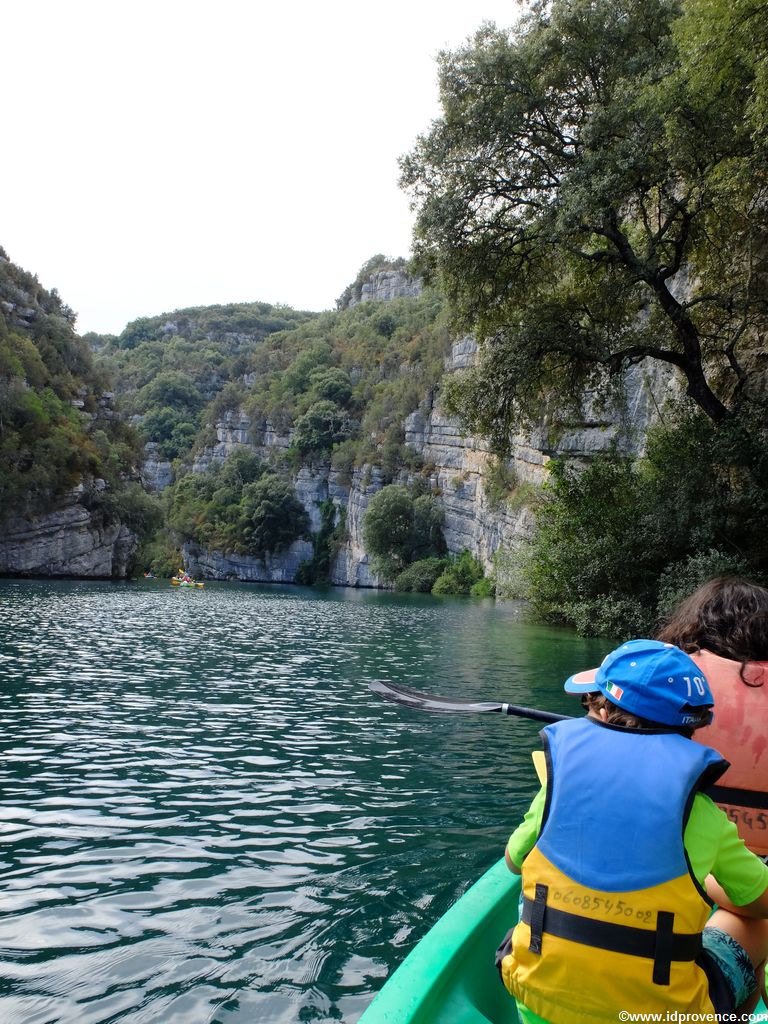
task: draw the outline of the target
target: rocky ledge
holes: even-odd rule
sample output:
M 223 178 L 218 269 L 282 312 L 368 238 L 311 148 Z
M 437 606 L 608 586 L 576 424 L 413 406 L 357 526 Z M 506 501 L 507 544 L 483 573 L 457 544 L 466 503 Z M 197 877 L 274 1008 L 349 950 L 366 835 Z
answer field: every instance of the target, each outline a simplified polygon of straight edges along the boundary
M 135 534 L 119 523 L 99 523 L 89 510 L 77 502 L 77 496 L 72 494 L 69 505 L 45 515 L 31 517 L 12 516 L 5 519 L 0 530 L 0 575 L 15 576 L 114 578 L 126 578 L 128 561 L 136 548 Z

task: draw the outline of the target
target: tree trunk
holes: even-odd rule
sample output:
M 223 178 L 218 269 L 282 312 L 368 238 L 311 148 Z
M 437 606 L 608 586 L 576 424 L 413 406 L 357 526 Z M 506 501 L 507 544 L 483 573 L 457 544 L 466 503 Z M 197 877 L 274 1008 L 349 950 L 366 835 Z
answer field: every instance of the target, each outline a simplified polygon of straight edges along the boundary
M 687 393 L 713 422 L 719 424 L 730 418 L 734 415 L 714 393 L 708 383 L 704 372 L 701 345 L 697 329 L 684 308 L 671 293 L 664 281 L 654 281 L 654 287 L 662 308 L 671 321 L 683 346 L 684 356 L 684 364 L 682 368 L 688 382 Z

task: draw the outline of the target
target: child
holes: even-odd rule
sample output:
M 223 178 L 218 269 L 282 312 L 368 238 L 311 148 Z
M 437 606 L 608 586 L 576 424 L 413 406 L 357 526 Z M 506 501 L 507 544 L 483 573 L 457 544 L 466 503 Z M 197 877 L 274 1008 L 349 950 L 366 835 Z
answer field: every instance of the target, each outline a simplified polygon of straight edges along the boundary
M 768 867 L 743 846 L 732 823 L 700 790 L 720 777 L 727 765 L 713 749 L 689 742 L 694 730 L 710 722 L 713 698 L 706 680 L 689 657 L 672 645 L 652 640 L 633 640 L 612 651 L 597 670 L 569 677 L 565 689 L 583 696 L 589 715 L 546 727 L 542 732 L 547 758 L 547 782 L 508 843 L 507 862 L 523 879 L 520 921 L 497 959 L 504 984 L 516 996 L 521 1021 L 560 1024 L 620 1020 L 619 1012 L 669 1012 L 708 1014 L 751 1011 L 758 1001 L 756 974 L 768 953 Z M 711 873 L 723 889 L 716 890 L 724 903 L 713 916 L 705 885 Z

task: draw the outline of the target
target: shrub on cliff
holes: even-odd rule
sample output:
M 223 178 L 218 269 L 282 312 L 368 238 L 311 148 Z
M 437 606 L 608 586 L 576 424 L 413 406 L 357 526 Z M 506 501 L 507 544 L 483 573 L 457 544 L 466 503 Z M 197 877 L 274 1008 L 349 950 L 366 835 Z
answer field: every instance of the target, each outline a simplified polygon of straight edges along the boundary
M 373 496 L 363 518 L 363 538 L 366 549 L 372 556 L 372 563 L 375 571 L 388 580 L 394 580 L 411 562 L 438 555 L 445 553 L 445 542 L 442 530 L 443 511 L 430 495 L 423 495 L 414 500 L 405 487 L 393 484 L 385 487 Z
M 303 505 L 296 497 L 292 485 L 275 474 L 267 472 L 256 482 L 245 485 L 240 503 L 240 518 L 238 524 L 244 553 L 262 557 L 266 554 L 283 550 L 300 537 L 309 537 L 309 519 Z
M 308 535 L 309 522 L 305 509 L 296 496 L 292 484 L 267 468 L 252 451 L 244 448 L 235 451 L 222 465 L 215 464 L 205 473 L 189 473 L 179 479 L 168 492 L 168 520 L 172 529 L 181 540 L 192 540 L 206 548 L 226 553 L 233 552 L 262 557 L 266 553 L 282 550 L 300 537 Z
M 394 589 L 398 592 L 408 592 L 431 593 L 437 579 L 443 574 L 449 563 L 448 558 L 430 557 L 415 562 L 397 576 L 394 583 Z
M 74 331 L 74 315 L 54 291 L 45 291 L 34 276 L 11 263 L 0 253 L 0 462 L 0 517 L 19 513 L 42 514 L 57 508 L 68 490 L 83 484 L 87 492 L 97 477 L 107 481 L 103 492 L 115 497 L 123 493 L 140 460 L 140 444 L 136 433 L 116 416 L 102 395 L 111 388 L 103 373 L 94 368 L 90 349 Z M 119 499 L 113 511 L 120 516 Z
M 323 399 L 316 402 L 296 421 L 292 444 L 302 457 L 313 455 L 319 456 L 329 455 L 332 448 L 349 436 L 350 422 L 348 414 L 331 400 Z
M 466 549 L 457 557 L 451 560 L 446 568 L 436 581 L 432 589 L 433 595 L 467 595 L 473 592 L 474 588 L 484 580 L 484 571 L 480 562 Z M 475 591 L 475 596 L 491 596 L 490 584 Z
M 767 453 L 755 451 L 751 434 L 734 423 L 718 428 L 701 414 L 681 418 L 677 424 L 654 429 L 649 436 L 646 456 L 634 463 L 616 454 L 601 455 L 582 471 L 555 461 L 537 516 L 538 528 L 532 542 L 531 559 L 523 568 L 529 596 L 538 612 L 547 620 L 574 624 L 581 633 L 617 636 L 651 631 L 658 616 L 670 603 L 712 575 L 735 572 L 765 579 L 768 569 L 764 540 L 764 523 L 768 514 L 768 492 L 753 483 Z

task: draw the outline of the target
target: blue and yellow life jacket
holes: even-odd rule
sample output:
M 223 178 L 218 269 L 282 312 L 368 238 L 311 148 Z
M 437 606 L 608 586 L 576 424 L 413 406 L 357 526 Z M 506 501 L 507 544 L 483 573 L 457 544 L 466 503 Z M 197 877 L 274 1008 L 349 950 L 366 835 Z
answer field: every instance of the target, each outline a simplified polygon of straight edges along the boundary
M 719 777 L 728 765 L 716 752 L 675 733 L 621 729 L 586 718 L 556 723 L 542 731 L 547 757 L 547 797 L 539 838 L 522 865 L 523 903 L 521 918 L 512 936 L 512 951 L 501 961 L 503 983 L 524 1005 L 553 1024 L 617 1021 L 619 1011 L 640 1012 L 679 1010 L 713 1013 L 706 974 L 700 965 L 701 934 L 712 904 L 692 874 L 683 843 L 683 833 L 696 791 Z

